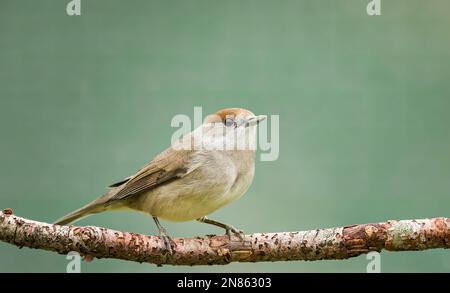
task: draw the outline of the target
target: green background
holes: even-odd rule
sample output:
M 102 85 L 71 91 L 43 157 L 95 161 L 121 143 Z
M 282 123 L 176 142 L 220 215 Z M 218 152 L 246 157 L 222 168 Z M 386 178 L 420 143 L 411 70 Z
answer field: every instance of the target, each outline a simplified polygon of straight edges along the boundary
M 280 156 L 276 162 L 257 162 L 255 180 L 246 196 L 215 213 L 214 218 L 230 223 L 248 232 L 291 231 L 389 220 L 449 216 L 450 193 L 450 33 L 450 1 L 410 0 L 382 1 L 382 15 L 369 17 L 366 13 L 366 1 L 304 0 L 274 1 L 254 0 L 152 1 L 82 0 L 82 16 L 67 17 L 65 7 L 69 0 L 0 0 L 0 208 L 12 207 L 17 215 L 50 222 L 105 192 L 105 186 L 131 174 L 169 145 L 174 129 L 170 127 L 171 118 L 179 112 L 193 116 L 193 106 L 202 106 L 205 114 L 226 107 L 245 107 L 257 114 L 280 114 Z M 309 262 L 288 262 L 189 267 L 156 266 L 116 260 L 99 260 L 81 264 L 84 272 L 365 272 L 368 261 L 361 256 L 350 260 Z M 67 261 L 64 256 L 0 243 L 0 272 L 65 272 Z M 380 269 L 384 272 L 450 271 L 450 252 L 441 249 L 421 252 L 383 252 Z M 142 233 L 157 233 L 152 220 L 144 215 L 130 212 L 103 213 L 83 220 L 79 223 Z M 172 236 L 188 236 L 223 232 L 215 228 L 193 222 L 164 224 Z

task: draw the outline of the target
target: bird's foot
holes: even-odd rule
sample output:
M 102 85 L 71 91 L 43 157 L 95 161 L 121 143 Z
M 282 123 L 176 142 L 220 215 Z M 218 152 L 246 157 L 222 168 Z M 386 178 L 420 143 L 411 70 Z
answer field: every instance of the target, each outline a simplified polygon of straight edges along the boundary
M 231 233 L 232 233 L 243 241 L 244 241 L 244 236 L 245 236 L 243 231 L 237 229 L 230 225 L 223 223 L 210 219 L 209 219 L 205 216 L 202 217 L 197 219 L 197 221 L 208 224 L 212 225 L 225 229 L 226 233 L 226 234 L 229 238 L 231 241 Z
M 237 229 L 234 227 L 230 225 L 226 225 L 225 230 L 226 230 L 226 234 L 229 238 L 231 240 L 232 235 L 231 235 L 232 233 L 236 236 L 241 240 L 243 241 L 244 239 L 244 232 L 241 230 Z
M 166 230 L 162 226 L 159 221 L 157 217 L 153 216 L 153 218 L 158 229 L 161 240 L 163 240 L 165 246 L 165 250 L 167 251 L 170 256 L 173 255 L 173 249 L 177 248 L 176 247 L 176 243 L 166 234 Z
M 166 234 L 164 233 L 160 233 L 160 236 L 164 243 L 165 247 L 166 250 L 169 255 L 173 255 L 174 253 L 174 249 L 176 248 L 176 244 L 174 240 Z

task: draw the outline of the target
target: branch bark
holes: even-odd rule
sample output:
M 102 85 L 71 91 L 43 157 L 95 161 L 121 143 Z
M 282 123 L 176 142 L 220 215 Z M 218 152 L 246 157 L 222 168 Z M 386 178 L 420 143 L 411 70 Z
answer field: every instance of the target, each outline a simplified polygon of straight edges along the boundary
M 64 254 L 74 251 L 97 258 L 111 258 L 156 264 L 187 265 L 227 264 L 231 262 L 253 262 L 302 260 L 311 261 L 327 259 L 345 259 L 373 251 L 400 251 L 421 250 L 450 247 L 450 218 L 436 218 L 416 220 L 392 220 L 382 223 L 365 224 L 297 232 L 257 233 L 246 235 L 243 241 L 236 237 L 218 236 L 210 235 L 191 238 L 174 238 L 176 245 L 173 256 L 165 251 L 163 241 L 157 236 L 150 236 L 91 226 L 84 227 L 55 225 L 29 220 L 13 215 L 11 209 L 0 212 L 0 240 L 21 247 L 37 248 Z

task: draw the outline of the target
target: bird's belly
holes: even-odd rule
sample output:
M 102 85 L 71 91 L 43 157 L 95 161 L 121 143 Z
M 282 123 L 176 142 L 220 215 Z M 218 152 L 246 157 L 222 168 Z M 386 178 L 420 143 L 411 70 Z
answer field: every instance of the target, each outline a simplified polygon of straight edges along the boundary
M 167 185 L 159 187 L 147 193 L 142 194 L 138 206 L 131 207 L 160 218 L 166 220 L 179 222 L 184 221 L 189 221 L 197 219 L 207 215 L 222 207 L 232 201 L 241 196 L 243 194 L 231 195 L 228 192 L 230 186 L 222 184 L 215 184 L 206 182 L 202 184 L 186 184 L 186 182 L 179 182 L 175 181 Z

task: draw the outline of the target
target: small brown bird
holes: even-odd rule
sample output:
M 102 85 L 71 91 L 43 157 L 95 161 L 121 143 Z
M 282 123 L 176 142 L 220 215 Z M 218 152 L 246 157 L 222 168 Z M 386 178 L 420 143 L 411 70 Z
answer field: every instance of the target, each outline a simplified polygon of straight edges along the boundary
M 143 212 L 152 216 L 169 252 L 172 253 L 172 247 L 174 243 L 167 235 L 158 218 L 173 221 L 187 221 L 194 220 L 224 228 L 227 234 L 233 233 L 239 236 L 242 232 L 230 225 L 209 219 L 206 216 L 227 204 L 239 198 L 247 191 L 253 180 L 254 174 L 256 134 L 256 125 L 267 116 L 256 116 L 248 110 L 237 108 L 227 108 L 207 117 L 202 125 L 173 143 L 170 147 L 157 156 L 134 175 L 112 185 L 107 193 L 81 208 L 57 220 L 55 224 L 64 225 L 93 214 L 109 210 L 130 209 Z

